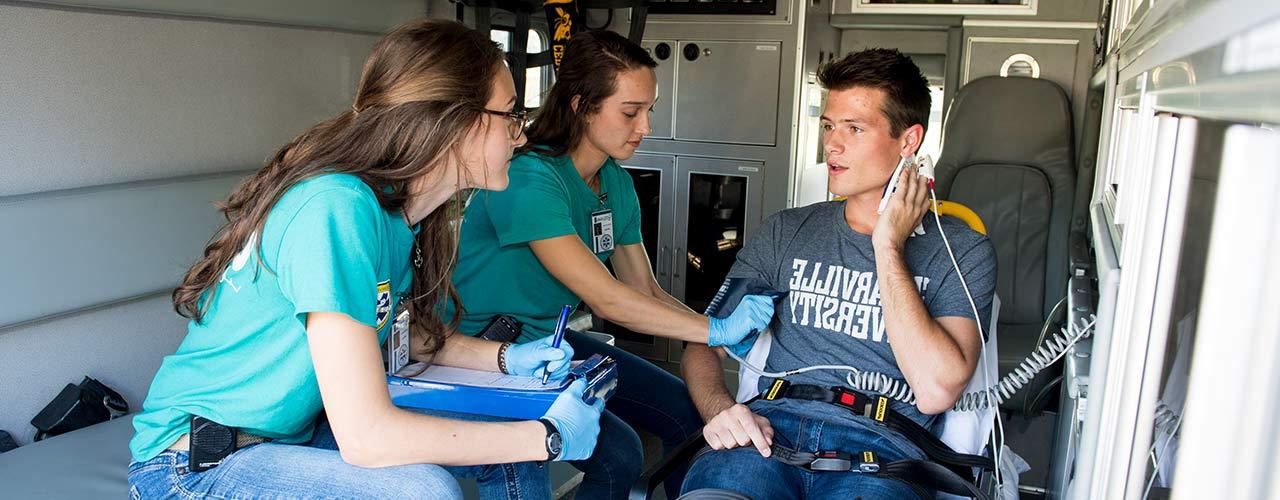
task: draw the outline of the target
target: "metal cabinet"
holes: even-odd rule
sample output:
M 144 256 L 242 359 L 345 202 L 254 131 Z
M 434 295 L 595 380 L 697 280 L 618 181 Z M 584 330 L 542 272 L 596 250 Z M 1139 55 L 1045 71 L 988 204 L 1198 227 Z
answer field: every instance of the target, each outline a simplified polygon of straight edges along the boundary
M 705 310 L 761 216 L 763 162 L 649 154 L 638 154 L 621 164 L 633 178 L 640 205 L 643 243 L 653 265 L 656 279 L 664 289 L 696 311 Z M 634 333 L 618 325 L 603 320 L 597 329 L 615 336 L 618 346 L 640 356 L 657 361 L 678 361 L 683 349 L 680 343 L 664 338 Z
M 681 140 L 764 145 L 775 145 L 781 57 L 781 42 L 724 41 L 680 41 L 675 84 L 675 116 L 674 139 Z
M 672 294 L 697 311 L 705 310 L 731 267 L 748 234 L 760 219 L 763 170 L 763 162 L 683 157 L 677 157 L 676 168 L 677 177 L 673 259 L 672 263 Z
M 774 41 L 754 41 L 646 40 L 641 44 L 654 58 L 658 65 L 655 69 L 658 86 L 658 98 L 651 116 L 652 133 L 647 137 L 692 141 L 760 145 L 774 145 L 777 141 L 777 103 L 779 99 L 781 62 L 781 43 Z
M 673 111 L 675 84 L 675 67 L 677 63 L 677 42 L 673 40 L 646 40 L 641 45 L 654 59 L 658 65 L 655 69 L 658 88 L 656 101 L 650 118 L 652 131 L 647 137 L 653 138 L 668 139 L 672 138 L 673 124 Z
M 677 157 L 676 215 L 674 222 L 674 237 L 675 249 L 672 262 L 672 294 L 695 311 L 702 313 L 710 303 L 749 237 L 757 227 L 762 215 L 763 162 L 685 157 Z M 671 341 L 668 346 L 667 360 L 679 363 L 683 353 L 683 342 Z
M 638 197 L 641 214 L 641 230 L 646 251 L 654 269 L 655 277 L 664 290 L 670 291 L 671 260 L 673 228 L 670 222 L 674 217 L 674 207 L 671 203 L 675 190 L 675 156 L 666 155 L 635 154 L 632 158 L 620 163 L 632 177 Z

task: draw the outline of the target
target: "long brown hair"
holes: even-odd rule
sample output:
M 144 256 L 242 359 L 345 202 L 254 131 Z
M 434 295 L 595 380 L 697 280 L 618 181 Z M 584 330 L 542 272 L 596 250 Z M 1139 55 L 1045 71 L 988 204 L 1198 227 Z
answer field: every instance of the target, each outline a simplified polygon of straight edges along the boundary
M 492 92 L 494 77 L 502 68 L 502 50 L 485 35 L 454 21 L 420 20 L 403 25 L 379 40 L 365 62 L 352 108 L 311 127 L 277 151 L 266 166 L 239 184 L 224 202 L 217 204 L 227 221 L 208 243 L 201 258 L 191 266 L 171 296 L 178 314 L 201 322 L 226 266 L 251 237 L 260 231 L 270 210 L 290 186 L 324 172 L 353 174 L 372 188 L 384 210 L 399 212 L 409 198 L 411 182 L 443 164 L 447 154 L 462 162 L 454 146 L 476 125 Z M 436 352 L 450 329 L 444 328 L 438 305 L 446 298 L 457 302 L 457 294 L 449 278 L 456 255 L 457 238 L 452 223 L 461 211 L 461 200 L 458 196 L 423 219 L 415 243 L 422 253 L 421 265 L 415 267 L 412 286 L 413 330 L 426 341 L 428 352 Z
M 526 134 L 528 141 L 520 152 L 530 151 L 537 147 L 550 148 L 550 156 L 561 156 L 576 147 L 586 133 L 586 117 L 598 112 L 601 102 L 616 92 L 616 79 L 619 73 L 644 67 L 654 68 L 658 65 L 643 48 L 619 34 L 604 29 L 574 34 L 567 47 L 553 86 L 542 105 L 537 111 Z M 577 110 L 573 109 L 573 99 L 578 97 Z

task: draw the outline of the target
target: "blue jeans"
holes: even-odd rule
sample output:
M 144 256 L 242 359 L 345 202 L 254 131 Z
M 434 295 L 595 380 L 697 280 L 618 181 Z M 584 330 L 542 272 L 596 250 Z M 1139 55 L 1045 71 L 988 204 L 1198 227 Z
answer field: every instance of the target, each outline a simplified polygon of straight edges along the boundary
M 619 372 L 618 392 L 607 402 L 601 421 L 601 432 L 592 456 L 586 460 L 570 462 L 585 475 L 575 498 L 585 500 L 626 498 L 630 488 L 643 472 L 644 462 L 643 449 L 636 429 L 657 435 L 663 442 L 664 453 L 669 454 L 690 437 L 701 431 L 702 421 L 691 401 L 683 381 L 640 357 L 580 333 L 569 330 L 565 336 L 575 351 L 574 359 L 584 359 L 594 354 L 603 354 L 616 359 Z M 676 498 L 684 474 L 684 470 L 675 472 L 666 482 L 668 498 Z
M 440 466 L 425 464 L 369 469 L 346 463 L 335 450 L 303 445 L 264 443 L 241 449 L 226 458 L 218 467 L 202 472 L 190 472 L 188 452 L 166 451 L 147 461 L 131 463 L 129 469 L 130 498 L 134 499 L 169 498 L 198 498 L 209 497 L 227 499 L 288 498 L 405 498 L 462 499 L 462 494 L 455 479 Z
M 916 498 L 909 486 L 896 480 L 853 472 L 812 472 L 763 456 L 752 446 L 725 450 L 711 450 L 707 447 L 695 457 L 683 486 L 684 493 L 710 488 L 733 491 L 751 498 L 773 499 L 837 498 L 870 500 Z M 864 451 L 874 451 L 881 463 L 905 459 L 923 459 L 918 449 L 904 449 L 880 433 L 826 416 L 806 416 L 788 411 L 785 405 L 757 403 L 751 405 L 752 411 L 769 419 L 774 431 L 774 444 L 804 451 L 844 451 L 858 456 Z M 843 418 L 856 418 L 850 415 Z
M 188 470 L 187 452 L 165 451 L 150 461 L 131 463 L 129 477 L 132 498 L 193 497 L 208 496 L 222 498 L 407 498 L 462 499 L 462 494 L 454 477 L 476 478 L 482 500 L 521 499 L 541 500 L 550 498 L 549 480 L 545 469 L 533 463 L 443 467 L 429 464 L 408 465 L 382 468 L 363 468 L 345 463 L 337 451 L 338 447 L 326 418 L 320 417 L 312 441 L 303 445 L 261 444 L 238 450 L 216 467 L 207 471 L 193 473 Z M 457 419 L 484 420 L 489 418 L 469 415 L 432 413 Z
M 548 471 L 543 466 L 533 462 L 462 466 L 441 466 L 454 477 L 476 479 L 481 500 L 549 500 L 551 496 Z M 414 408 L 406 410 L 421 414 L 437 416 L 457 420 L 493 422 L 511 420 L 498 417 L 450 412 L 448 411 Z M 317 447 L 334 450 L 338 448 L 327 419 L 322 417 L 318 421 L 315 435 L 310 445 Z
M 454 477 L 476 479 L 481 500 L 551 500 L 550 476 L 546 465 L 534 462 L 521 462 L 487 465 L 457 466 L 443 466 Z M 472 414 L 466 414 L 439 410 L 417 409 L 409 409 L 416 413 L 431 415 L 457 420 L 488 422 L 513 421 L 506 418 Z

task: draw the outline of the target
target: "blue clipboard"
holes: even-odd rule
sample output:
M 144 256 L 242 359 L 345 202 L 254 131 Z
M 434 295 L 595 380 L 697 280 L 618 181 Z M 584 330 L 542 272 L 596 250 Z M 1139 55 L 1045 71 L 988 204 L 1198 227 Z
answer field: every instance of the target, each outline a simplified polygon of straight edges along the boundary
M 588 379 L 588 386 L 583 398 L 590 404 L 597 398 L 607 400 L 617 390 L 617 364 L 608 356 L 594 355 L 572 368 L 569 376 L 559 383 L 542 386 L 539 379 L 528 377 L 518 377 L 531 380 L 537 384 L 520 384 L 516 377 L 506 377 L 488 372 L 453 368 L 429 370 L 415 376 L 387 375 L 387 384 L 393 404 L 400 407 L 430 409 L 520 419 L 536 419 L 542 417 L 560 394 L 576 378 Z M 514 387 L 489 386 L 480 382 L 499 378 L 513 382 Z M 400 372 L 413 371 L 414 364 Z M 474 380 L 468 380 L 467 376 L 474 376 Z

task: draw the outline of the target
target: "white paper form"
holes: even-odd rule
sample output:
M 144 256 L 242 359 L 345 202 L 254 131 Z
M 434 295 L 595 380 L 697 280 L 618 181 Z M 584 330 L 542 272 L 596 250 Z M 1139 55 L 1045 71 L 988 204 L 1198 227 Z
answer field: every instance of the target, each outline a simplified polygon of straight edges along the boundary
M 404 367 L 398 375 L 413 380 L 473 387 L 531 391 L 558 391 L 564 388 L 570 381 L 568 377 L 558 381 L 552 381 L 544 385 L 540 377 L 531 377 L 512 375 L 486 371 L 444 366 L 432 366 L 414 376 L 410 377 L 401 374 L 411 374 L 422 370 L 423 363 L 417 362 Z M 575 366 L 582 361 L 573 361 Z

